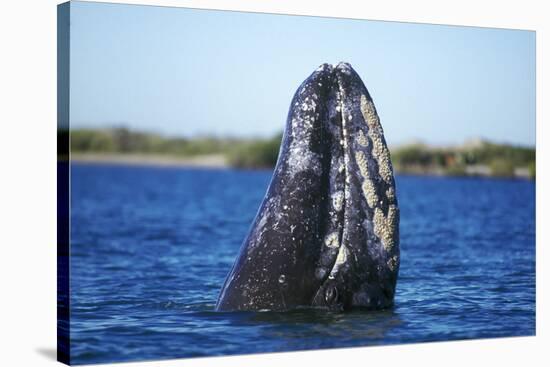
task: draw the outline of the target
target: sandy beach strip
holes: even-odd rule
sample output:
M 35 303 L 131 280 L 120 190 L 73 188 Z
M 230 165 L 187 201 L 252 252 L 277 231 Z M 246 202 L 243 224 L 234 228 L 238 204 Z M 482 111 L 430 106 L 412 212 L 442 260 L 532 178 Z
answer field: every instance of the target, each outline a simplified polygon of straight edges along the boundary
M 193 156 L 194 157 L 186 157 L 158 154 L 125 154 L 81 153 L 71 153 L 71 161 L 78 163 L 98 163 L 128 165 L 147 166 L 182 167 L 226 168 L 229 167 L 226 157 L 221 154 Z

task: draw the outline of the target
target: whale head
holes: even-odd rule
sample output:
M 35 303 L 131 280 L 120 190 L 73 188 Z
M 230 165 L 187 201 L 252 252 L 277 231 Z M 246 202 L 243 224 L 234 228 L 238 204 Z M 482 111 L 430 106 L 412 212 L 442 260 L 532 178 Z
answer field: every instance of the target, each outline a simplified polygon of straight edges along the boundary
M 335 66 L 324 64 L 315 70 L 299 87 L 292 100 L 277 163 L 268 190 L 236 260 L 222 288 L 216 306 L 216 310 L 269 310 L 280 311 L 303 307 L 311 307 L 342 310 L 358 307 L 373 309 L 390 307 L 393 303 L 399 265 L 399 212 L 392 166 L 379 118 L 370 95 L 359 76 L 348 63 L 340 63 Z

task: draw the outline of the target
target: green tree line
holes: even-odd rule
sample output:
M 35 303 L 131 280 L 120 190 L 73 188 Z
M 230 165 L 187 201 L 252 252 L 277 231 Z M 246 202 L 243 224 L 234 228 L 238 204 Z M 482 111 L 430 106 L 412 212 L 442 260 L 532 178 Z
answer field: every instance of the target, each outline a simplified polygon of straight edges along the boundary
M 81 129 L 71 130 L 70 139 L 72 152 L 79 153 L 142 154 L 164 154 L 183 157 L 218 154 L 224 155 L 231 166 L 242 168 L 272 168 L 276 163 L 282 136 L 281 132 L 270 138 L 245 139 L 240 138 L 200 137 L 189 138 L 179 137 L 166 137 L 158 134 L 135 131 L 124 128 L 111 128 L 109 129 Z M 481 173 L 493 176 L 514 176 L 517 169 L 527 170 L 529 177 L 535 177 L 535 148 L 507 145 L 482 141 L 475 144 L 443 148 L 433 147 L 421 144 L 412 144 L 391 149 L 392 162 L 397 172 L 412 173 L 434 173 L 450 175 L 463 175 Z
M 478 167 L 479 171 L 491 176 L 511 177 L 515 175 L 517 169 L 527 170 L 529 177 L 535 177 L 536 155 L 534 148 L 493 143 L 482 141 L 474 145 L 443 148 L 436 148 L 420 144 L 413 144 L 395 149 L 391 151 L 393 165 L 397 171 L 414 173 L 421 172 L 437 172 L 450 175 L 465 175 L 475 171 L 472 167 Z
M 76 129 L 70 131 L 71 151 L 77 153 L 135 154 L 163 154 L 182 157 L 191 157 L 203 155 L 221 154 L 225 155 L 230 165 L 243 168 L 269 168 L 275 166 L 282 134 L 278 134 L 272 138 L 258 139 L 203 137 L 188 138 L 178 137 L 167 137 L 157 134 L 144 132 L 132 131 L 126 128 L 113 128 L 109 129 Z

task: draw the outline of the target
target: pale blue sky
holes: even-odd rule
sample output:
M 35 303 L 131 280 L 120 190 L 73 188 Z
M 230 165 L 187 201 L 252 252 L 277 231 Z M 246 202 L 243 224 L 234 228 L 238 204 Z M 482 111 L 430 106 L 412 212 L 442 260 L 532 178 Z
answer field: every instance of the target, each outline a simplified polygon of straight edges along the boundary
M 535 33 L 527 31 L 441 26 L 387 22 L 197 10 L 164 7 L 72 2 L 71 13 L 71 127 L 123 126 L 171 135 L 188 136 L 209 134 L 239 136 L 269 136 L 283 129 L 291 99 L 298 85 L 321 63 L 350 62 L 362 78 L 374 99 L 389 145 L 395 145 L 417 140 L 438 144 L 451 144 L 478 137 L 524 145 L 535 145 Z

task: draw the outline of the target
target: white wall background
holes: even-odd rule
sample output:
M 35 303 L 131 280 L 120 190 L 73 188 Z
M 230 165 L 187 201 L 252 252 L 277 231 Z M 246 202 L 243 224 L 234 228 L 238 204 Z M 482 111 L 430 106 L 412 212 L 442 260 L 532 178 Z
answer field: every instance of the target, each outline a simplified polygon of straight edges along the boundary
M 3 1 L 0 6 L 0 188 L 0 366 L 30 366 L 55 365 L 56 331 L 56 1 L 47 0 Z M 135 0 L 118 2 L 294 14 L 346 17 L 383 20 L 528 29 L 537 30 L 537 337 L 513 338 L 381 347 L 375 347 L 215 358 L 208 358 L 139 363 L 144 366 L 232 366 L 255 365 L 276 366 L 287 365 L 331 366 L 354 363 L 380 365 L 464 366 L 472 365 L 501 366 L 541 365 L 549 360 L 550 333 L 548 263 L 549 250 L 543 247 L 549 241 L 548 216 L 549 193 L 545 188 L 549 187 L 548 156 L 548 128 L 542 123 L 549 117 L 550 13 L 543 1 L 418 0 L 412 1 L 360 1 L 342 0 L 326 2 L 303 0 L 233 0 L 143 1 Z M 116 364 L 126 366 L 139 364 Z

